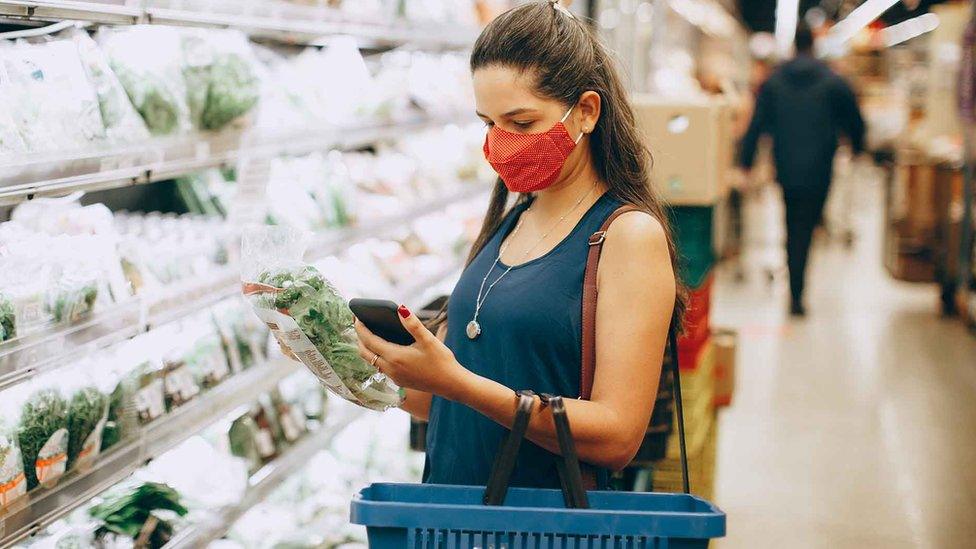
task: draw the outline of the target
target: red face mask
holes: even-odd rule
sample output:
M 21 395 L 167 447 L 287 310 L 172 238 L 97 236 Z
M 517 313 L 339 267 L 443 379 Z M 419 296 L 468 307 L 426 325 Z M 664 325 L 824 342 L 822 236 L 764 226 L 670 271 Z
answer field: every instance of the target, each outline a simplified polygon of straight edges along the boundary
M 483 150 L 486 159 L 502 179 L 509 191 L 523 193 L 539 191 L 548 187 L 555 182 L 566 160 L 584 134 L 582 133 L 574 142 L 563 123 L 572 111 L 571 107 L 564 117 L 546 132 L 534 134 L 521 134 L 509 132 L 494 125 L 487 133 Z

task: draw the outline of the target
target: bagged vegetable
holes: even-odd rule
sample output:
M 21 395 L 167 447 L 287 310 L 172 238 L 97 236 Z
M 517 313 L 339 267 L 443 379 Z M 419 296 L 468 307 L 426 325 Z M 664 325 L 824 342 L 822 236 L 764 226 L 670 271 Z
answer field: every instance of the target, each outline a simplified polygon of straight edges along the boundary
M 0 342 L 6 341 L 17 336 L 16 329 L 16 320 L 12 302 L 0 292 Z
M 257 62 L 245 36 L 240 31 L 205 29 L 181 29 L 181 43 L 183 59 L 183 73 L 187 90 L 187 101 L 192 119 L 196 127 L 206 130 L 218 130 L 250 111 L 259 100 L 261 85 L 257 72 Z
M 0 59 L 10 85 L 5 97 L 14 107 L 8 111 L 16 124 L 21 137 L 31 152 L 43 152 L 76 149 L 104 143 L 105 128 L 100 115 L 97 97 L 85 73 L 75 45 L 70 40 L 58 40 L 39 44 L 20 43 L 0 51 Z
M 17 439 L 8 432 L 5 425 L 0 424 L 0 511 L 4 510 L 21 497 L 26 494 L 27 490 L 26 478 L 23 467 L 24 463 Z
M 151 25 L 136 25 L 130 27 L 100 30 L 96 38 L 108 57 L 110 66 L 117 76 L 132 103 L 143 119 L 151 134 L 162 135 L 185 132 L 191 129 L 191 118 L 186 99 L 186 87 L 182 71 L 182 55 L 179 28 Z
M 68 403 L 68 468 L 75 467 L 83 471 L 90 470 L 101 451 L 102 445 L 102 437 L 107 418 L 109 403 L 109 397 L 93 385 L 84 385 L 74 391 Z
M 47 487 L 55 485 L 67 469 L 68 438 L 68 403 L 57 389 L 54 380 L 48 377 L 48 380 L 40 379 L 30 384 L 31 391 L 21 407 L 19 420 L 16 432 L 23 459 L 28 491 L 39 485 Z
M 243 242 L 243 290 L 257 316 L 267 324 L 285 353 L 302 363 L 336 394 L 349 401 L 370 409 L 384 410 L 401 404 L 398 387 L 358 355 L 358 340 L 353 326 L 354 317 L 347 303 L 317 269 L 301 262 L 307 239 L 307 234 L 285 227 L 255 227 L 245 232 Z
M 227 358 L 223 350 L 221 340 L 208 314 L 204 313 L 198 316 L 185 321 L 180 337 L 191 343 L 185 353 L 184 359 L 193 375 L 197 385 L 204 389 L 209 389 L 223 381 L 231 372 Z
M 105 498 L 104 502 L 89 508 L 89 515 L 102 522 L 95 534 L 99 541 L 112 534 L 123 536 L 133 540 L 139 539 L 143 534 L 148 534 L 144 544 L 139 546 L 153 549 L 162 547 L 172 538 L 174 529 L 170 515 L 183 517 L 189 512 L 182 503 L 180 494 L 165 484 L 148 482 L 134 488 L 130 487 L 119 493 L 111 494 Z
M 109 142 L 122 144 L 135 142 L 149 138 L 149 132 L 145 123 L 130 101 L 122 84 L 111 68 L 108 60 L 96 43 L 84 30 L 73 28 L 67 32 L 67 36 L 75 43 L 81 61 L 87 75 L 97 95 L 99 109 L 106 133 Z

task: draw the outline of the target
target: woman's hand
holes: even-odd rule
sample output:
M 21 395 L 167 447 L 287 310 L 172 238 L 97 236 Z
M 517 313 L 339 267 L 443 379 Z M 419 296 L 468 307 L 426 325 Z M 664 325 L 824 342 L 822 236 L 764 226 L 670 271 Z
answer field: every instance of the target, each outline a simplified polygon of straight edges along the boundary
M 461 388 L 464 380 L 470 372 L 460 365 L 446 345 L 424 326 L 422 322 L 402 304 L 398 310 L 401 322 L 406 329 L 415 338 L 415 343 L 409 346 L 402 346 L 386 341 L 372 333 L 367 327 L 357 320 L 355 326 L 359 339 L 359 352 L 361 357 L 368 362 L 372 362 L 378 356 L 375 362 L 376 367 L 398 385 L 405 388 L 428 392 L 454 401 Z

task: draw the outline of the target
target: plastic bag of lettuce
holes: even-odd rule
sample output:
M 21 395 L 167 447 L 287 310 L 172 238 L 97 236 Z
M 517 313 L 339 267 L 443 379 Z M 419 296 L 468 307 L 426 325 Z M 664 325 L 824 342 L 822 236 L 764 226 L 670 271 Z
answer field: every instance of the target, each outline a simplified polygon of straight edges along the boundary
M 258 101 L 261 89 L 261 82 L 258 74 L 259 64 L 245 36 L 239 30 L 181 29 L 181 44 L 183 59 L 182 71 L 186 83 L 188 103 L 192 120 L 197 128 L 205 130 L 219 130 L 250 111 Z
M 346 301 L 329 281 L 316 268 L 301 261 L 308 239 L 307 233 L 288 227 L 251 227 L 244 232 L 242 247 L 243 270 L 242 275 L 243 291 L 257 316 L 268 325 L 284 352 L 292 358 L 301 362 L 332 392 L 349 401 L 367 408 L 381 411 L 398 405 L 403 401 L 395 384 L 359 356 L 357 336 L 354 329 L 354 317 Z

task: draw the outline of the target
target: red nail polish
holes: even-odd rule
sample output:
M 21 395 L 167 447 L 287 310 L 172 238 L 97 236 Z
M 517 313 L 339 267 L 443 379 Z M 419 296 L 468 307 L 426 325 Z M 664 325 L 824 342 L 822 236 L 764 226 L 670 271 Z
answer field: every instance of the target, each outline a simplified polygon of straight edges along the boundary
M 404 305 L 400 305 L 398 308 L 398 314 L 403 318 L 408 318 L 411 314 L 411 313 L 408 308 Z

